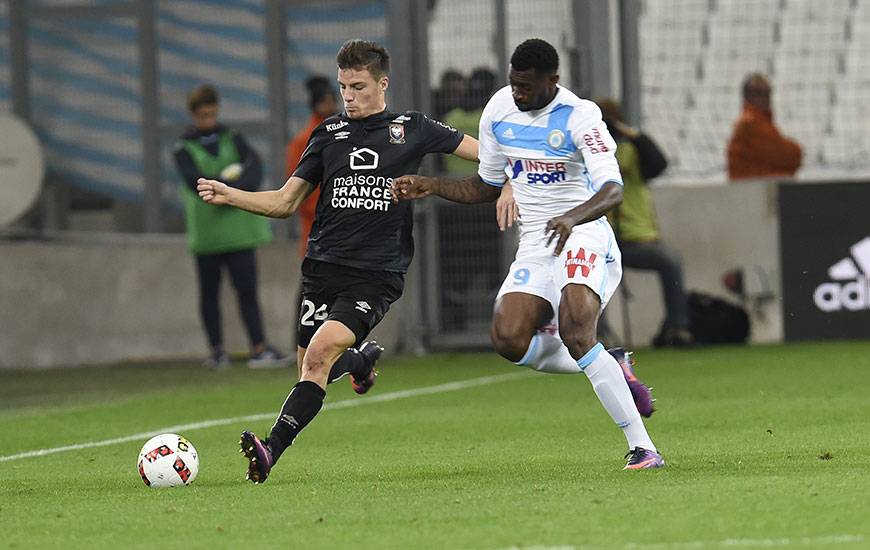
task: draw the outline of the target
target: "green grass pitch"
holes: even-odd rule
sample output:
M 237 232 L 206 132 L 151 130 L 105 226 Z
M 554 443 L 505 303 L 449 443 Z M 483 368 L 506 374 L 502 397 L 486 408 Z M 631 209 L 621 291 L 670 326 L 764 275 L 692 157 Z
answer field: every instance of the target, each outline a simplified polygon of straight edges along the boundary
M 544 375 L 521 370 L 489 353 L 386 359 L 371 398 L 355 396 L 344 379 L 330 388 L 326 408 L 291 447 L 263 486 L 243 482 L 245 462 L 237 452 L 238 433 L 247 427 L 263 435 L 272 420 L 232 421 L 237 416 L 276 412 L 293 381 L 287 371 L 250 371 L 239 365 L 215 374 L 192 364 L 130 365 L 60 371 L 0 374 L 0 548 L 454 548 L 467 549 L 548 548 L 870 548 L 870 342 L 639 351 L 638 374 L 655 389 L 659 410 L 646 424 L 669 465 L 660 471 L 622 472 L 625 443 L 582 375 Z M 183 431 L 200 452 L 200 473 L 192 487 L 156 490 L 144 487 L 134 465 L 144 439 L 27 458 L 7 458 L 25 452 L 123 437 L 177 425 L 230 418 L 216 425 Z M 509 376 L 470 387 L 446 386 L 419 395 L 412 390 L 505 374 Z

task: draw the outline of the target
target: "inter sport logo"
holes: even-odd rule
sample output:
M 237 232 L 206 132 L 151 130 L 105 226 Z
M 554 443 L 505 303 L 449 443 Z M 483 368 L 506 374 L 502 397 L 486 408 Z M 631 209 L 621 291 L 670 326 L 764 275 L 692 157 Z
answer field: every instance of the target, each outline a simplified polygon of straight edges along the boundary
M 813 297 L 814 302 L 819 309 L 826 312 L 843 311 L 841 310 L 856 311 L 870 309 L 870 237 L 866 237 L 857 243 L 850 247 L 850 255 L 831 266 L 828 270 L 828 277 L 834 281 L 820 284 L 815 290 Z
M 525 160 L 521 159 L 514 160 L 508 158 L 512 171 L 512 180 L 517 180 L 522 173 L 526 172 L 526 183 L 531 185 L 538 184 L 548 184 L 562 182 L 566 181 L 567 177 L 566 163 L 554 161 Z

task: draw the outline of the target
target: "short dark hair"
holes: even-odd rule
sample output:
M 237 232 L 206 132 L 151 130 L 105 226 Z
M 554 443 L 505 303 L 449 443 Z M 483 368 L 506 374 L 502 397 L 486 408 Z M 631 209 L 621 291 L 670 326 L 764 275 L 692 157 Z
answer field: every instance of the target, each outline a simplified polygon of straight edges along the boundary
M 526 40 L 517 46 L 512 55 L 510 61 L 511 66 L 518 71 L 522 71 L 533 69 L 539 74 L 553 75 L 557 73 L 559 64 L 558 54 L 554 47 L 547 42 L 541 39 L 534 38 Z
M 389 75 L 390 67 L 390 55 L 380 43 L 358 39 L 353 39 L 345 42 L 336 56 L 336 61 L 339 69 L 367 69 L 376 80 L 385 75 Z
M 204 84 L 198 86 L 192 90 L 188 97 L 187 104 L 188 108 L 191 113 L 195 113 L 200 107 L 207 105 L 217 105 L 219 102 L 219 96 L 215 87 L 208 84 Z
M 326 97 L 335 94 L 332 84 L 327 77 L 320 75 L 315 75 L 305 80 L 305 86 L 309 94 L 309 107 L 313 109 Z
M 768 82 L 766 75 L 759 72 L 748 74 L 745 78 L 742 85 L 742 95 L 744 99 L 753 94 L 758 94 L 758 83 L 761 81 Z

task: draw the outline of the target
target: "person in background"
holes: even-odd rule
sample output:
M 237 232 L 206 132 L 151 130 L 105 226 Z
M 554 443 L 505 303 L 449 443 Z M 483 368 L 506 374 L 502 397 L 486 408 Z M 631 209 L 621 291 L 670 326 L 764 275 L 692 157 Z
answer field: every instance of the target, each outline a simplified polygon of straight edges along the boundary
M 193 90 L 188 99 L 188 108 L 192 121 L 175 146 L 174 159 L 183 183 L 180 190 L 184 200 L 188 245 L 196 261 L 200 294 L 200 312 L 211 352 L 203 365 L 215 369 L 229 366 L 230 360 L 224 349 L 219 294 L 222 271 L 226 267 L 236 291 L 241 314 L 250 344 L 249 368 L 277 367 L 286 364 L 286 357 L 266 343 L 257 290 L 256 248 L 272 239 L 270 224 L 264 218 L 228 207 L 211 205 L 200 200 L 195 189 L 200 177 L 219 177 L 240 189 L 255 190 L 261 185 L 262 169 L 259 157 L 240 134 L 218 123 L 219 97 L 216 88 L 203 84 Z
M 287 146 L 286 161 L 287 179 L 291 176 L 297 167 L 313 131 L 327 118 L 339 112 L 338 103 L 333 85 L 327 77 L 320 75 L 315 75 L 306 80 L 305 85 L 309 95 L 309 105 L 311 113 L 307 126 L 297 133 Z M 300 264 L 304 260 L 307 249 L 307 242 L 315 216 L 316 207 L 320 196 L 320 186 L 314 188 L 310 196 L 302 202 L 297 211 L 300 231 L 299 240 L 299 252 Z M 302 298 L 301 285 L 297 297 L 296 315 L 301 310 Z
M 744 81 L 742 88 L 743 110 L 735 125 L 727 147 L 728 176 L 730 180 L 739 180 L 776 177 L 792 177 L 801 166 L 802 148 L 797 142 L 782 135 L 774 124 L 771 102 L 771 85 L 763 74 L 755 73 L 749 75 Z
M 444 115 L 443 121 L 450 126 L 459 130 L 465 134 L 477 138 L 479 122 L 485 105 L 494 91 L 496 78 L 493 72 L 485 68 L 478 68 L 473 71 L 465 83 L 466 87 L 465 91 L 462 95 L 462 101 Z M 448 156 L 444 158 L 446 171 L 452 175 L 457 176 L 474 175 L 477 171 L 479 165 L 475 162 L 465 160 L 455 156 Z
M 616 156 L 624 184 L 622 203 L 608 214 L 622 252 L 623 267 L 655 271 L 659 277 L 667 314 L 653 342 L 655 346 L 686 346 L 694 343 L 689 327 L 688 303 L 684 285 L 683 264 L 680 252 L 662 242 L 656 213 L 648 185 L 648 181 L 658 176 L 667 168 L 667 160 L 653 140 L 639 129 L 629 125 L 624 121 L 619 104 L 611 98 L 599 98 L 595 101 L 601 109 L 604 121 L 617 143 Z

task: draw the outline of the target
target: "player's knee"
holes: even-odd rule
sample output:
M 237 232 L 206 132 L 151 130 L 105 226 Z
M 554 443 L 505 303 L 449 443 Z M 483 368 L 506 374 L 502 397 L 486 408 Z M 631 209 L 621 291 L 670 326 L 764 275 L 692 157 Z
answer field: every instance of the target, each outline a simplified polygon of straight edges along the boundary
M 521 361 L 527 350 L 532 336 L 526 331 L 517 330 L 517 327 L 500 326 L 499 324 L 494 324 L 491 330 L 491 339 L 495 350 L 503 357 L 513 362 Z

